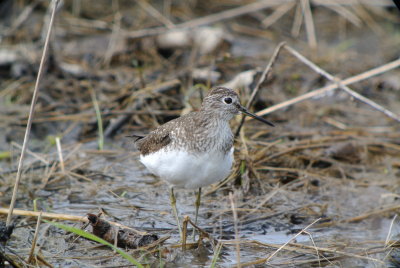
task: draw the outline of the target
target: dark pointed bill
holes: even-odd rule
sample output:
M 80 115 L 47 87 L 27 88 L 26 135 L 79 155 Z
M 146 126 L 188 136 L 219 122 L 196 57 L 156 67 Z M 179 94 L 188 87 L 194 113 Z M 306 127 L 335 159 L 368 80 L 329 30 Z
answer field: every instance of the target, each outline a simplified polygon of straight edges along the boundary
M 273 127 L 274 127 L 274 124 L 273 124 L 267 120 L 254 114 L 250 113 L 247 109 L 242 106 L 239 106 L 239 111 L 246 115 L 258 120 Z

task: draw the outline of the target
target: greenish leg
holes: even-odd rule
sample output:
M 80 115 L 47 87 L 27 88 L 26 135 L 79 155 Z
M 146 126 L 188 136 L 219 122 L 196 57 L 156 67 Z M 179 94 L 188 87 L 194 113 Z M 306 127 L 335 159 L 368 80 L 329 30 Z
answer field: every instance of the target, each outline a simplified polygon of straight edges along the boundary
M 197 226 L 198 213 L 201 202 L 201 188 L 199 188 L 196 199 L 195 206 L 195 223 Z M 195 232 L 196 228 L 194 226 L 193 228 L 193 233 L 192 235 L 194 241 L 195 238 Z
M 197 226 L 198 213 L 201 202 L 201 188 L 199 188 L 197 195 L 196 201 L 195 204 L 196 209 L 195 212 L 195 223 Z
M 174 215 L 178 226 L 180 236 L 181 242 L 183 238 L 182 231 L 180 223 L 176 206 L 176 200 L 173 189 L 171 186 L 170 191 L 170 200 L 173 212 Z

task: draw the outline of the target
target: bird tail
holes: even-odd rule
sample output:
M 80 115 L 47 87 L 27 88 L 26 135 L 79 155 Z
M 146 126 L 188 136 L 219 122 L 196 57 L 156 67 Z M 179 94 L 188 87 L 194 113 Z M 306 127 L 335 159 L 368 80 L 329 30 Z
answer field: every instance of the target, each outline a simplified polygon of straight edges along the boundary
M 144 138 L 144 136 L 136 135 L 128 135 L 130 136 L 125 136 L 128 137 L 129 137 L 134 139 L 134 142 L 138 142 L 137 141 Z

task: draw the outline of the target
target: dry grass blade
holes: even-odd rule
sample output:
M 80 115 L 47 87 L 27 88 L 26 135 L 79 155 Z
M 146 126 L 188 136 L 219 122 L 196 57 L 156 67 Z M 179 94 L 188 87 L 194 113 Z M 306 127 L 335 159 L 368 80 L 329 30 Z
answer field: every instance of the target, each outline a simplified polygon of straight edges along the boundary
M 40 155 L 31 151 L 32 150 L 26 149 L 26 153 L 32 156 L 42 162 L 46 165 L 49 165 L 50 163 L 50 162 Z M 12 142 L 11 145 L 16 147 L 22 150 L 22 146 L 16 143 L 17 142 Z
M 342 222 L 346 222 L 350 223 L 360 221 L 372 216 L 375 216 L 381 214 L 386 213 L 390 211 L 396 211 L 400 209 L 400 205 L 396 205 L 392 206 L 386 207 L 371 211 L 355 217 L 350 218 L 346 220 L 340 221 Z
M 297 38 L 299 35 L 302 23 L 303 18 L 303 14 L 301 4 L 299 3 L 297 3 L 295 13 L 295 17 L 294 17 L 292 26 L 291 33 L 292 36 Z
M 311 10 L 310 4 L 310 0 L 301 0 L 300 2 L 302 7 L 305 21 L 306 30 L 307 32 L 308 42 L 311 48 L 315 49 L 317 46 L 317 42 L 313 17 Z
M 318 263 L 319 267 L 321 266 L 320 253 L 319 255 L 318 247 L 317 247 L 313 238 L 312 234 L 307 231 L 303 232 L 306 233 L 309 237 L 315 249 L 318 260 Z
M 16 30 L 27 20 L 34 9 L 41 1 L 42 0 L 37 0 L 35 1 L 24 8 L 24 9 L 12 24 L 10 28 L 5 31 L 6 32 L 1 35 L 3 35 L 2 38 L 6 36 L 10 35 Z
M 358 27 L 361 27 L 362 22 L 361 21 L 359 17 L 348 9 L 349 8 L 342 7 L 344 6 L 338 4 L 335 0 L 330 0 L 331 4 L 332 5 L 326 5 L 327 8 L 332 10 L 340 15 L 349 21 L 353 24 Z M 321 6 L 324 2 L 325 1 L 317 0 L 313 0 L 313 3 L 321 4 Z
M 385 246 L 390 246 L 389 242 L 390 242 L 392 235 L 392 230 L 397 217 L 397 213 L 393 218 L 390 224 L 389 230 L 385 241 Z
M 265 259 L 265 263 L 266 262 L 270 261 L 273 257 L 287 245 L 297 237 L 308 229 L 313 225 L 316 223 L 321 219 L 319 218 L 315 220 L 314 221 L 299 232 L 288 241 L 280 247 L 272 254 L 267 258 Z
M 111 35 L 110 34 L 110 39 L 108 45 L 108 47 L 104 56 L 103 63 L 104 65 L 109 66 L 113 55 L 116 49 L 120 32 L 121 28 L 121 21 L 122 17 L 120 13 L 118 12 L 117 12 L 114 17 L 114 22 Z
M 168 28 L 174 28 L 175 26 L 175 24 L 173 23 L 166 17 L 151 5 L 147 2 L 142 0 L 136 1 L 136 3 L 144 10 L 154 18 L 161 22 L 162 23 Z
M 400 124 L 358 100 L 363 100 L 352 91 L 344 92 L 349 87 L 399 115 L 400 61 L 396 45 L 398 13 L 391 0 L 256 0 L 241 2 L 235 0 L 215 1 L 92 1 L 73 0 L 60 9 L 63 1 L 59 2 L 35 107 L 11 223 L 18 226 L 11 237 L 6 238 L 7 248 L 0 244 L 0 266 L 3 252 L 22 266 L 55 266 L 120 267 L 130 265 L 122 256 L 113 252 L 116 246 L 130 249 L 128 254 L 136 257 L 148 267 L 181 267 L 194 260 L 198 266 L 271 267 L 377 266 L 391 265 L 397 260 L 399 219 L 396 215 L 399 210 L 400 134 Z M 183 214 L 183 232 L 195 236 L 180 240 L 170 210 L 165 184 L 141 165 L 137 148 L 128 135 L 142 135 L 186 113 L 198 110 L 209 88 L 229 82 L 232 89 L 242 88 L 242 104 L 251 112 L 263 110 L 263 117 L 279 125 L 275 128 L 266 128 L 256 122 L 242 125 L 234 144 L 234 161 L 228 178 L 204 189 L 204 211 L 196 226 L 191 220 L 196 215 L 191 192 L 179 193 L 179 205 Z M 1 40 L 0 52 L 0 175 L 0 215 L 5 221 L 8 213 L 37 73 L 52 11 L 51 1 L 12 1 L 1 9 L 4 32 L 19 24 Z M 40 213 L 35 211 L 55 212 L 42 214 L 42 219 L 97 233 L 105 229 L 88 217 L 100 211 L 111 222 L 103 239 L 113 246 L 108 248 L 72 233 L 62 233 L 48 224 L 38 226 L 37 246 L 32 250 L 36 220 Z M 129 246 L 141 241 L 134 239 L 139 232 L 126 226 L 138 227 L 148 235 L 171 234 L 144 247 Z M 132 39 L 129 34 L 154 34 L 158 32 L 164 36 Z M 241 116 L 235 116 L 231 125 L 234 135 L 241 122 Z M 7 235 L 5 222 L 0 222 L 0 241 Z M 374 23 L 385 31 L 379 35 L 370 30 Z M 317 218 L 322 218 L 309 229 L 300 231 Z M 309 44 L 313 34 L 317 48 L 312 50 Z M 104 137 L 108 137 L 107 150 L 97 150 L 103 148 Z M 376 232 L 376 222 L 383 226 L 383 231 Z M 266 114 L 278 108 L 285 108 L 273 115 Z M 308 100 L 293 107 L 288 106 L 303 100 Z M 213 48 L 205 53 L 204 44 Z M 302 233 L 285 245 L 298 232 Z M 282 43 L 290 39 L 290 47 Z M 40 3 L 31 10 L 31 3 Z M 168 37 L 177 42 L 165 42 Z
M 39 232 L 39 229 L 41 221 L 42 216 L 42 212 L 40 212 L 39 217 L 38 215 L 36 227 L 33 240 L 32 239 L 32 244 L 30 252 L 27 263 L 32 263 L 35 249 L 38 236 Z
M 57 151 L 59 158 L 60 165 L 61 167 L 61 171 L 64 175 L 65 173 L 65 168 L 64 161 L 63 157 L 61 144 L 60 139 L 59 137 L 56 137 L 56 141 Z
M 229 198 L 233 215 L 234 221 L 235 236 L 236 244 L 236 249 L 237 267 L 239 268 L 241 267 L 240 262 L 241 264 L 240 257 L 240 238 L 238 228 L 238 218 L 236 209 L 235 204 L 234 196 L 231 191 L 229 194 Z
M 52 7 L 52 11 L 48 30 L 45 42 L 42 56 L 38 72 L 36 81 L 29 113 L 28 121 L 24 138 L 21 154 L 18 165 L 18 169 L 15 181 L 12 197 L 10 204 L 10 208 L 9 213 L 7 217 L 6 224 L 10 225 L 15 204 L 18 191 L 18 188 L 21 176 L 23 162 L 29 139 L 32 122 L 35 106 L 38 97 L 39 85 L 41 81 L 43 74 L 44 66 L 48 50 L 50 37 L 58 4 L 59 4 L 60 0 L 53 0 L 51 3 Z
M 290 10 L 295 6 L 296 2 L 294 1 L 280 6 L 270 15 L 267 18 L 262 21 L 262 26 L 263 24 L 264 28 L 267 28 L 273 24 L 277 21 L 283 16 Z
M 360 4 L 360 0 L 337 0 L 333 1 L 329 0 L 329 1 L 312 0 L 312 2 L 320 5 L 327 6 L 336 5 L 349 6 L 358 5 Z M 362 2 L 364 5 L 373 6 L 377 6 L 386 7 L 393 6 L 393 2 L 390 0 L 362 0 Z
M 322 253 L 326 253 L 335 254 L 339 256 L 323 256 L 324 260 L 334 260 L 340 258 L 345 257 L 364 260 L 371 261 L 375 263 L 384 264 L 384 262 L 378 259 L 366 256 L 364 255 L 370 255 L 376 253 L 382 252 L 383 249 L 365 250 L 355 253 L 351 253 L 336 249 L 337 248 L 331 249 L 332 248 L 316 247 L 315 245 L 311 246 L 302 244 L 293 243 L 289 243 L 282 249 L 289 251 L 304 254 L 314 254 L 315 251 L 317 251 L 321 254 Z M 269 243 L 265 243 L 255 240 L 251 241 L 247 241 L 243 240 L 242 243 L 248 243 L 257 245 L 261 245 L 267 247 L 275 248 L 279 249 L 283 246 L 275 244 Z M 262 258 L 251 262 L 242 263 L 243 266 L 247 266 L 261 264 L 266 262 L 266 258 Z M 300 260 L 294 263 L 297 264 L 309 264 L 313 262 L 318 262 L 322 259 L 318 258 L 315 260 Z M 288 262 L 278 263 L 281 265 L 287 265 L 289 264 L 294 265 L 293 260 Z M 232 243 L 225 242 L 223 244 L 228 244 Z M 307 230 L 305 233 L 308 234 Z
M 258 1 L 253 3 L 228 10 L 213 14 L 175 25 L 175 28 L 193 28 L 214 23 L 220 21 L 233 18 L 239 16 L 254 12 L 284 3 L 290 2 L 293 0 L 271 0 L 267 1 Z M 158 27 L 152 28 L 139 30 L 131 32 L 125 32 L 125 36 L 131 38 L 138 38 L 142 37 L 155 35 L 163 33 L 169 29 L 165 27 Z
M 368 255 L 374 253 L 372 252 L 367 252 L 353 253 L 345 252 L 340 250 L 327 248 L 319 247 L 317 248 L 319 252 L 332 253 L 341 255 L 352 258 L 356 258 L 373 261 L 374 263 L 378 263 L 383 264 L 384 262 L 380 260 L 371 257 L 365 256 L 362 255 Z M 302 245 L 298 244 L 294 244 L 290 243 L 289 245 L 298 247 L 299 248 L 306 248 L 311 250 L 315 250 L 316 249 L 314 246 Z M 381 251 L 383 249 L 378 249 L 377 252 Z

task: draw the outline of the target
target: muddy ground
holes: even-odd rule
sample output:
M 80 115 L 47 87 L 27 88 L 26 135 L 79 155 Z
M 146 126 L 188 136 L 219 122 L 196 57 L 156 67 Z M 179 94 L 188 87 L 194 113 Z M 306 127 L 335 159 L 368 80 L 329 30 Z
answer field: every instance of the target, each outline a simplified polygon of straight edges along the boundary
M 338 79 L 346 79 L 382 66 L 379 74 L 366 73 L 363 77 L 348 84 L 349 88 L 400 116 L 400 13 L 390 1 L 365 1 L 362 5 L 348 1 L 310 1 L 280 1 L 225 1 L 63 1 L 56 13 L 48 58 L 40 88 L 16 203 L 16 209 L 32 212 L 31 216 L 14 215 L 15 230 L 6 243 L 2 243 L 0 251 L 14 267 L 123 267 L 133 265 L 108 247 L 65 231 L 46 222 L 40 223 L 36 245 L 31 263 L 27 262 L 37 222 L 36 211 L 56 213 L 46 219 L 91 231 L 92 227 L 83 225 L 88 213 L 101 214 L 101 218 L 167 239 L 148 247 L 122 248 L 146 267 L 277 267 L 400 267 L 398 245 L 400 222 L 397 217 L 400 207 L 400 123 L 341 89 L 333 90 L 265 112 L 269 108 L 333 83 L 292 54 L 290 47 Z M 196 244 L 189 236 L 187 250 L 182 250 L 174 218 L 170 211 L 168 185 L 150 174 L 138 160 L 138 153 L 129 135 L 147 133 L 159 125 L 190 111 L 198 109 L 209 88 L 216 85 L 225 85 L 235 88 L 245 105 L 280 42 L 285 42 L 266 79 L 261 84 L 250 110 L 262 114 L 276 125 L 273 129 L 253 120 L 246 121 L 235 141 L 235 164 L 229 177 L 221 183 L 204 188 L 198 224 L 208 237 L 196 235 Z M 5 221 L 12 194 L 33 91 L 51 11 L 48 1 L 20 1 L 0 2 L 0 195 L 1 221 Z M 176 189 L 179 214 L 194 218 L 194 192 Z M 232 121 L 232 129 L 236 131 L 241 121 L 239 117 Z M 178 26 L 179 31 L 169 30 Z

